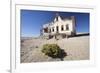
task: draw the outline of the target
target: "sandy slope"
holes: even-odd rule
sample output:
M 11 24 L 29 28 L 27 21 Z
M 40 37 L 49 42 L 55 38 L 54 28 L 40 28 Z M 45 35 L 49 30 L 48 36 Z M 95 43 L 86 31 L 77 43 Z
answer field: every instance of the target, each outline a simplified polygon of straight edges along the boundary
M 22 44 L 21 45 L 21 61 L 22 63 L 37 62 L 53 61 L 60 61 L 60 59 L 58 58 L 54 59 L 45 55 L 41 52 L 42 45 L 48 43 L 55 43 L 59 45 L 62 49 L 64 49 L 67 54 L 68 55 L 63 58 L 63 59 L 67 61 L 68 60 L 85 60 L 89 59 L 89 36 L 79 36 L 81 37 L 76 37 L 68 38 L 67 40 L 67 38 L 59 40 L 52 39 L 48 40 L 44 39 L 36 39 L 32 38 L 34 39 L 23 40 Z

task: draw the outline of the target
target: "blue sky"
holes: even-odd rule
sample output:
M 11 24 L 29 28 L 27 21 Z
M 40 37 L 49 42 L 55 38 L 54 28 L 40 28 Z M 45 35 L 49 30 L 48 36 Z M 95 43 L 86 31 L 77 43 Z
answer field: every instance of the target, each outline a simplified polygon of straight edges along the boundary
M 58 14 L 63 17 L 75 16 L 76 20 L 76 31 L 77 33 L 80 32 L 78 33 L 83 32 L 89 32 L 89 13 L 83 13 L 69 12 L 63 12 L 49 11 L 44 11 L 30 10 L 21 10 L 21 36 L 24 37 L 28 37 L 39 36 L 40 34 L 40 30 L 43 24 L 45 24 L 49 22 L 52 22 L 54 19 L 56 15 L 56 13 L 60 13 Z

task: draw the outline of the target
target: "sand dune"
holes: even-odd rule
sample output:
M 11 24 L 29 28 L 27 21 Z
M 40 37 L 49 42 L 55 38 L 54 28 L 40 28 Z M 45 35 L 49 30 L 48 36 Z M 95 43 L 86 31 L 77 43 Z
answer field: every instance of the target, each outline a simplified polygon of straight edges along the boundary
M 48 40 L 39 38 L 35 38 L 27 39 L 22 40 L 21 47 L 21 63 L 25 63 L 38 62 L 54 61 L 62 61 L 58 58 L 52 58 L 45 55 L 41 52 L 41 47 L 42 49 L 43 44 L 51 43 L 55 43 L 59 45 L 62 49 L 64 49 L 67 54 L 68 55 L 64 57 L 64 61 L 73 60 L 88 60 L 89 58 L 89 35 L 87 36 L 73 37 L 67 39 L 67 38 L 62 39 L 58 40 L 52 39 Z

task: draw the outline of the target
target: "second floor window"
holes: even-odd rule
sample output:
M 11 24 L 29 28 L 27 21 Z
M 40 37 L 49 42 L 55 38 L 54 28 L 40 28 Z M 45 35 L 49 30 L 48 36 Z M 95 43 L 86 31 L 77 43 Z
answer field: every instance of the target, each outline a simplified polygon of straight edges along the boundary
M 57 25 L 56 27 L 56 32 L 60 31 L 59 30 L 59 27 Z
M 49 33 L 51 33 L 51 29 L 49 29 Z
M 52 31 L 54 32 L 54 27 L 52 27 Z
M 67 23 L 66 28 L 66 30 L 69 30 L 69 27 Z
M 63 24 L 61 27 L 62 32 L 64 29 Z

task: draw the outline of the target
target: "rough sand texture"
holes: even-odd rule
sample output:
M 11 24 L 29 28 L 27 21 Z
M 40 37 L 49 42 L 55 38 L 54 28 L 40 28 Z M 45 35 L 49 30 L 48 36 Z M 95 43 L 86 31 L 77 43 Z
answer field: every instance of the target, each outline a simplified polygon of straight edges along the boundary
M 21 42 L 21 63 L 25 63 L 38 62 L 54 61 L 62 61 L 58 58 L 52 58 L 45 55 L 41 52 L 41 47 L 42 49 L 43 44 L 52 43 L 52 44 L 54 43 L 58 44 L 61 48 L 61 49 L 65 49 L 64 50 L 67 54 L 68 55 L 63 58 L 64 61 L 73 60 L 88 60 L 89 58 L 89 36 L 81 36 L 79 37 L 74 37 L 70 38 L 66 39 L 68 38 L 58 40 L 52 39 L 48 40 L 44 39 L 35 39 L 35 38 L 24 40 Z

